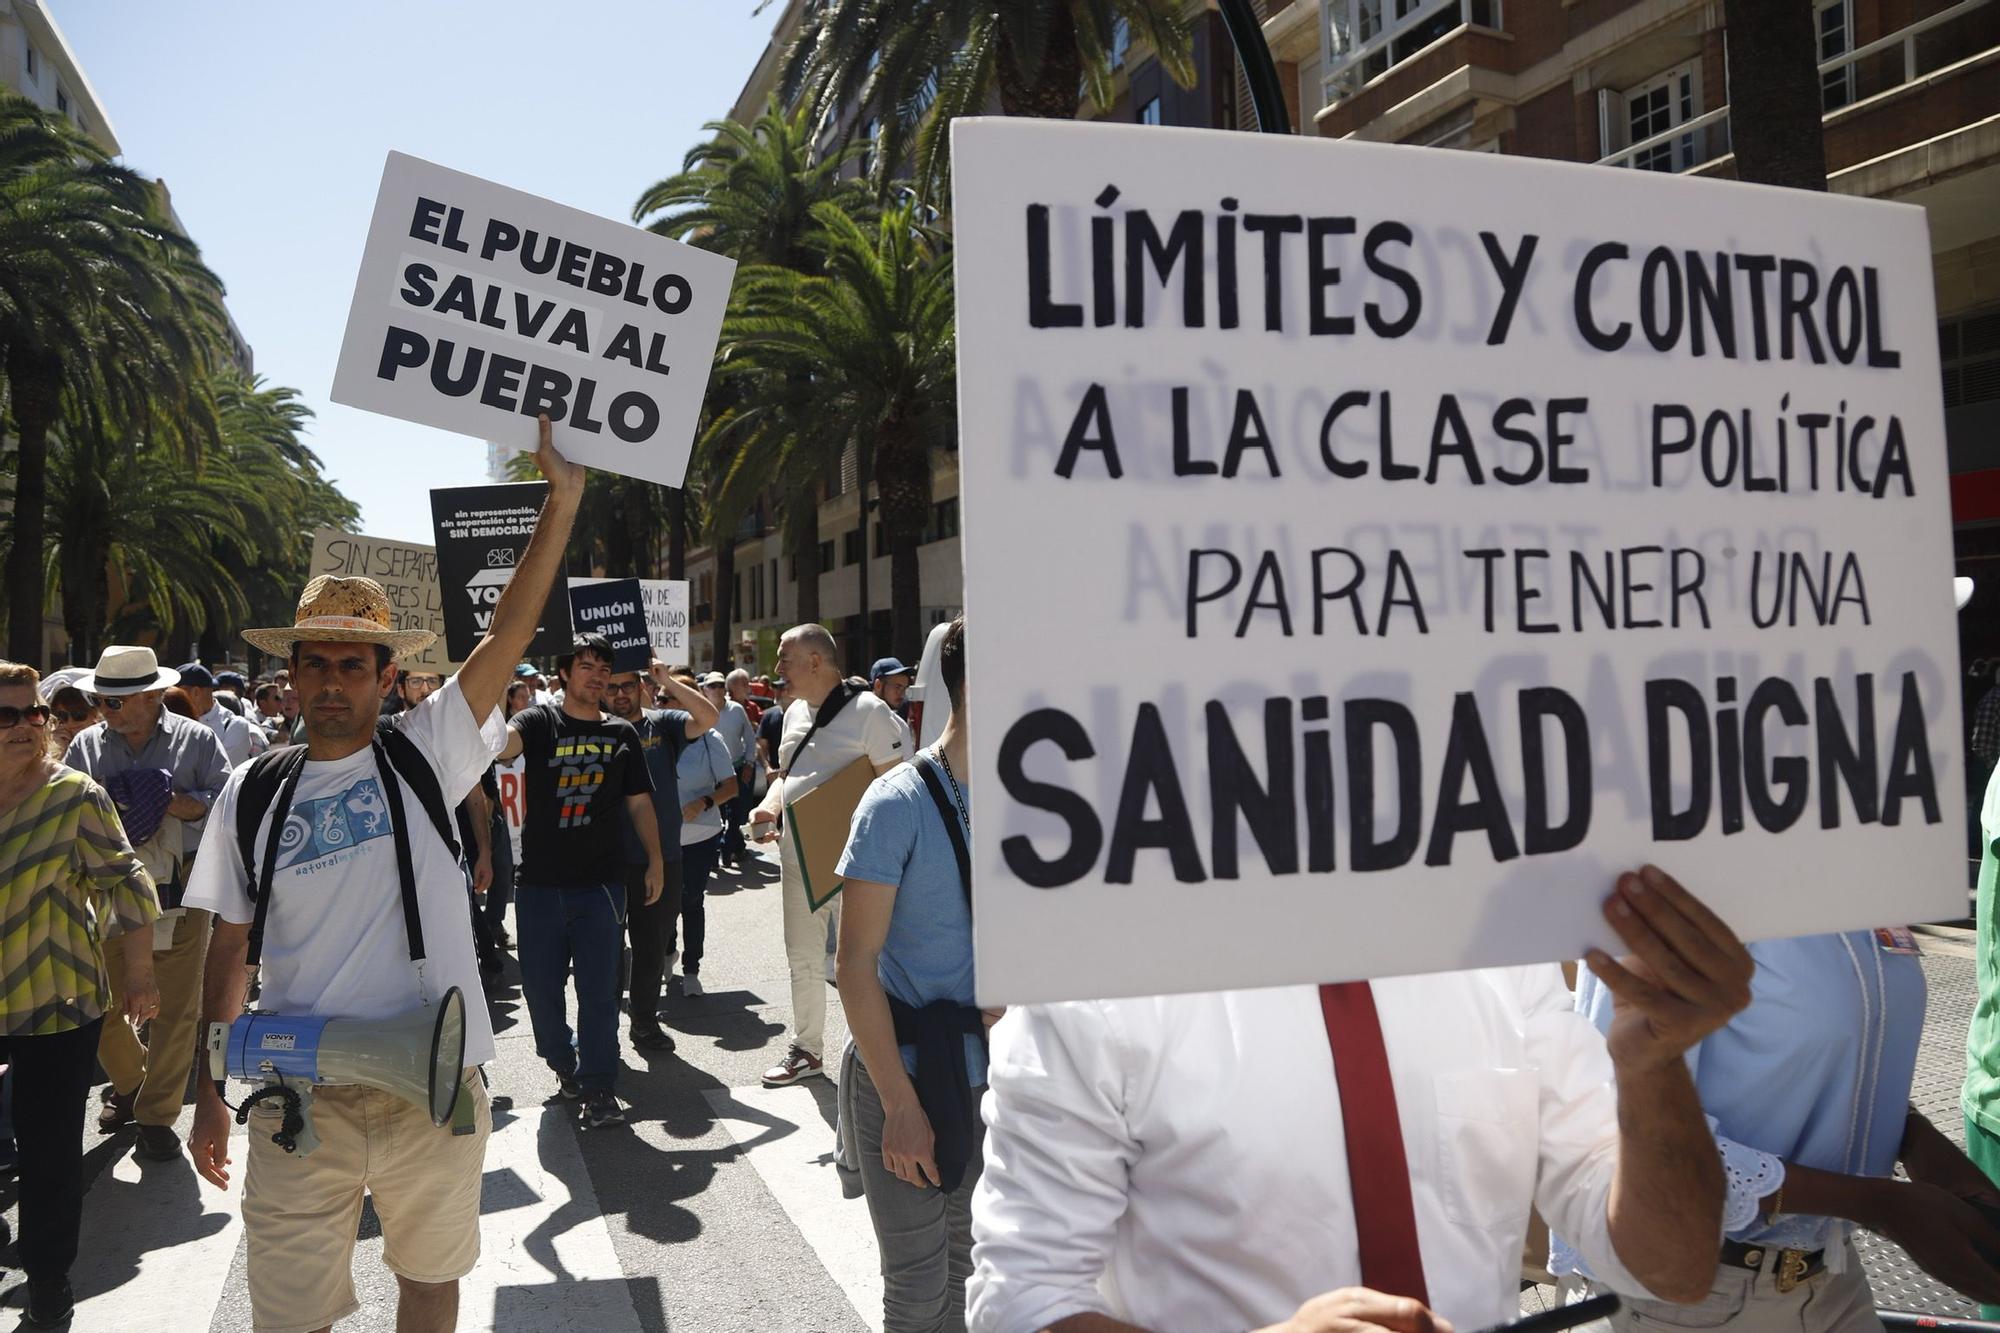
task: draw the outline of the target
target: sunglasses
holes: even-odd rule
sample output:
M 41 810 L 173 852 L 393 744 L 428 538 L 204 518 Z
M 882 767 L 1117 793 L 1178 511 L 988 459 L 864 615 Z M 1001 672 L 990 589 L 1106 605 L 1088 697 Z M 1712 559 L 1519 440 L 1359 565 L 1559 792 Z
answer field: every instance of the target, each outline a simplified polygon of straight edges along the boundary
M 92 699 L 97 706 L 107 711 L 115 712 L 121 710 L 125 703 L 125 698 L 116 696 L 93 695 Z
M 28 725 L 39 727 L 47 727 L 53 711 L 47 706 L 38 704 L 24 709 L 10 706 L 0 706 L 0 730 L 10 730 L 20 725 L 25 721 Z
M 94 714 L 89 708 L 74 712 L 58 708 L 52 710 L 53 718 L 58 721 L 80 723 L 89 721 Z

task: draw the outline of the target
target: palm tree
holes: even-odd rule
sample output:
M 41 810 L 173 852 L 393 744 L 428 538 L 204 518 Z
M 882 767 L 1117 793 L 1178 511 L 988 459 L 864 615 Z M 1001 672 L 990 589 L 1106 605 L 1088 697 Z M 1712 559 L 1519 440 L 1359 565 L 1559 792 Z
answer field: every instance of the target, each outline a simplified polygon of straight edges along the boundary
M 919 547 L 930 520 L 932 450 L 951 447 L 956 435 L 954 313 L 951 257 L 932 231 L 917 224 L 914 207 L 893 207 L 867 228 L 831 204 L 814 208 L 823 260 L 819 275 L 760 265 L 739 274 L 737 308 L 725 322 L 725 376 L 759 375 L 764 383 L 783 380 L 798 397 L 797 409 L 819 423 L 823 438 L 858 445 L 865 475 L 872 471 L 879 487 L 882 521 L 891 559 L 892 650 L 911 658 L 921 649 Z M 754 435 L 755 424 L 732 427 Z
M 937 200 L 948 175 L 948 125 L 951 118 L 982 113 L 996 99 L 1007 116 L 1073 119 L 1082 88 L 1100 108 L 1112 101 L 1115 69 L 1111 60 L 1114 30 L 1122 19 L 1132 35 L 1150 44 L 1167 72 L 1185 88 L 1194 85 L 1193 30 L 1185 0 L 821 0 L 806 16 L 785 58 L 785 87 L 813 109 L 815 122 L 848 105 L 857 107 L 857 123 L 876 120 L 880 133 L 871 176 L 884 197 L 901 171 L 915 138 L 914 182 L 920 198 Z
M 174 445 L 130 433 L 93 402 L 65 418 L 51 440 L 47 540 L 40 563 L 44 590 L 61 592 L 73 658 L 92 660 L 108 637 L 157 635 L 171 658 L 186 654 L 188 644 L 200 634 L 206 658 L 222 658 L 228 632 L 248 619 L 288 614 L 309 562 L 312 534 L 318 527 L 353 527 L 359 510 L 319 473 L 318 460 L 298 437 L 309 414 L 290 389 L 269 387 L 231 371 L 216 386 L 218 441 L 195 463 Z
M 10 657 L 38 662 L 46 591 L 41 559 L 46 543 L 50 439 L 66 407 L 78 410 L 94 400 L 127 422 L 150 417 L 156 438 L 192 452 L 201 445 L 208 414 L 199 410 L 200 378 L 219 342 L 221 284 L 199 261 L 197 248 L 172 224 L 153 185 L 108 157 L 68 121 L 12 94 L 0 95 L 0 372 L 4 372 L 18 449 L 14 480 L 14 534 L 4 582 Z
M 635 206 L 634 217 L 659 234 L 691 241 L 746 264 L 815 272 L 821 262 L 814 211 L 821 204 L 834 204 L 852 216 L 869 216 L 873 205 L 863 185 L 840 174 L 866 148 L 851 144 L 823 154 L 816 151 L 806 109 L 782 110 L 774 100 L 752 125 L 717 120 L 706 127 L 712 137 L 687 153 L 681 173 L 650 186 Z M 786 548 L 799 562 L 798 620 L 819 619 L 818 498 L 819 485 L 842 442 L 829 439 L 810 415 L 765 413 L 765 421 L 784 447 L 759 449 L 757 470 L 747 471 L 730 458 L 709 456 L 733 449 L 741 436 L 712 426 L 739 406 L 757 400 L 777 409 L 799 401 L 780 382 L 745 383 L 737 377 L 739 403 L 718 383 L 695 464 L 711 489 L 705 507 L 717 555 L 716 664 L 721 667 L 733 621 L 733 532 L 766 487 L 777 492 Z M 685 497 L 669 510 L 670 563 L 675 545 L 684 553 L 688 519 Z

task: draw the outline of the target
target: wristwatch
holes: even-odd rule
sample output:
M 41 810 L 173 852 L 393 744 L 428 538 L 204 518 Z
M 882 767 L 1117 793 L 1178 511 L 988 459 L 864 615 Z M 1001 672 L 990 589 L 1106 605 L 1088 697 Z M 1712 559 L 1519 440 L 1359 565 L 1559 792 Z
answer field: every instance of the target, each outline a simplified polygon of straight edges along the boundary
M 702 798 L 704 811 L 715 808 L 716 803 L 712 794 L 707 794 Z

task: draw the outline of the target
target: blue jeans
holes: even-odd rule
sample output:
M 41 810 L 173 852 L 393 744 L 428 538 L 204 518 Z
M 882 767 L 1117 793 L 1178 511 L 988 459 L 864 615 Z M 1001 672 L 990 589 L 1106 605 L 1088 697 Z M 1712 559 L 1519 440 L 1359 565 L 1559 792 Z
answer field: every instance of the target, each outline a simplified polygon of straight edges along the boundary
M 557 886 L 520 883 L 515 896 L 518 959 L 538 1055 L 558 1074 L 574 1077 L 583 1089 L 612 1091 L 619 1068 L 619 1029 L 625 892 L 622 883 Z M 579 1020 L 573 1036 L 566 1017 L 564 988 L 574 963 Z
M 682 959 L 682 975 L 699 975 L 705 942 L 705 888 L 715 869 L 723 838 L 717 835 L 698 843 L 684 845 L 681 849 L 681 875 L 680 914 L 685 930 Z M 674 946 L 674 924 L 669 922 L 667 948 L 670 953 Z

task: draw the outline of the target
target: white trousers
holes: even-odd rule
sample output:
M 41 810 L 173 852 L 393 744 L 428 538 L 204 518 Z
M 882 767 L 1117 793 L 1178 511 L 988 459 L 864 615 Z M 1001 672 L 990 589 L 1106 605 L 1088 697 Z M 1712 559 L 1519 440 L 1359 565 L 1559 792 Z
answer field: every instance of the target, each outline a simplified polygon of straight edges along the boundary
M 784 941 L 790 980 L 793 1015 L 793 1043 L 818 1059 L 823 1057 L 827 981 L 826 962 L 829 930 L 837 930 L 839 897 L 816 912 L 811 910 L 803 884 L 788 859 L 782 867 L 781 881 Z

